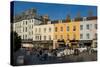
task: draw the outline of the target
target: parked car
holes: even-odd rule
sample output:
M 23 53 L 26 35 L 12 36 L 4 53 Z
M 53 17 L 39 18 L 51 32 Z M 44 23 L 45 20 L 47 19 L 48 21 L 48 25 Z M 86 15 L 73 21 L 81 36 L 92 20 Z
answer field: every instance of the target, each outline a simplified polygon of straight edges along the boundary
M 97 48 L 91 48 L 91 52 L 97 52 Z
M 74 50 L 70 49 L 65 49 L 64 51 L 64 55 L 70 55 L 74 54 Z
M 60 51 L 62 52 L 57 52 L 57 57 L 60 57 L 65 56 L 64 53 L 64 51 Z
M 61 57 L 65 55 L 64 54 L 65 47 L 60 47 L 62 48 L 57 48 L 57 57 Z
M 79 47 L 81 48 L 76 48 L 78 49 L 80 53 L 88 50 L 87 49 L 86 47 Z

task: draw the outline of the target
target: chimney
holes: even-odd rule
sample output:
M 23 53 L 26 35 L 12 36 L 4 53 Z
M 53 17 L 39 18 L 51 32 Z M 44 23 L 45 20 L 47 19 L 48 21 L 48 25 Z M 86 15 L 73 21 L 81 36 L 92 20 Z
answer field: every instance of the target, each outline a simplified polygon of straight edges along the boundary
M 74 22 L 74 19 L 71 19 L 71 22 Z
M 59 23 L 62 23 L 62 20 L 58 20 Z
M 51 21 L 46 22 L 49 24 L 51 24 Z
M 49 19 L 48 15 L 47 14 L 43 16 L 43 20 L 44 24 L 47 24 Z
M 86 21 L 87 19 L 87 17 L 83 17 L 83 21 Z

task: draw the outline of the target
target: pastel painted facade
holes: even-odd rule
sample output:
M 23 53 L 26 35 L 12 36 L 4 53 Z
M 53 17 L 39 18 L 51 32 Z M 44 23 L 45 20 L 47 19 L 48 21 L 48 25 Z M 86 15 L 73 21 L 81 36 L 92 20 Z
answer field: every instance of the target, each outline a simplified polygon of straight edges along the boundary
M 80 41 L 87 41 L 85 40 L 90 41 L 91 44 L 94 44 L 92 42 L 95 40 L 97 40 L 97 19 L 89 20 L 87 20 L 84 16 L 83 21 L 80 22 Z
M 55 28 L 55 30 L 54 34 L 56 42 L 59 40 L 62 40 L 63 39 L 65 43 L 66 46 L 67 42 L 71 41 L 72 40 L 79 40 L 80 38 L 79 34 L 80 36 L 80 27 L 79 29 L 80 25 L 80 22 L 73 21 L 71 22 L 61 22 L 54 24 Z M 71 44 L 70 45 L 71 47 Z
M 15 32 L 16 31 L 17 32 L 20 37 L 21 35 L 21 39 L 33 39 L 33 29 L 34 25 L 37 25 L 34 23 L 40 23 L 42 22 L 38 20 L 33 18 L 33 19 L 26 20 L 22 20 L 13 24 L 13 28 Z
M 22 41 L 23 40 L 28 39 L 32 39 L 33 37 L 33 29 L 34 25 L 37 25 L 41 23 L 42 21 L 41 22 L 41 17 L 37 15 L 37 10 L 33 8 L 30 9 L 25 11 L 15 16 L 14 16 L 13 20 L 14 19 L 13 23 L 13 27 L 14 31 L 16 31 L 17 32 L 19 36 L 21 36 Z
M 33 33 L 34 31 L 33 35 L 33 39 L 34 41 L 41 40 L 53 40 L 54 39 L 53 35 L 54 37 L 54 25 L 52 24 L 47 24 L 45 25 L 38 25 L 34 26 Z
M 63 39 L 66 41 L 66 27 L 65 29 L 66 23 L 62 23 L 62 21 L 61 21 L 55 24 L 54 25 L 55 29 L 54 34 L 54 38 L 55 36 L 54 40 Z
M 54 36 L 54 25 L 48 22 L 48 24 L 38 25 L 34 26 L 33 32 L 34 31 L 33 37 L 33 41 L 34 45 L 39 45 L 43 47 L 44 45 L 48 47 L 49 46 L 51 47 L 49 48 L 54 48 L 53 44 Z
M 80 36 L 80 31 L 79 26 L 80 28 L 80 22 L 73 21 L 73 22 L 66 23 L 66 28 L 65 26 L 66 30 L 66 32 L 67 38 L 66 36 L 67 40 L 69 39 L 70 40 L 79 40 L 80 38 L 79 34 Z
M 79 43 L 78 45 L 78 42 L 80 38 L 79 34 L 80 36 L 80 27 L 79 29 L 80 25 L 80 22 L 78 21 L 71 21 L 73 22 L 66 23 L 66 28 L 65 26 L 66 30 L 66 36 L 67 40 L 66 38 L 66 44 L 67 44 L 71 47 L 78 47 Z
M 80 40 L 93 40 L 95 38 L 95 34 L 97 34 L 97 28 L 96 30 L 97 26 L 97 20 L 88 20 L 84 19 L 84 20 L 80 22 L 80 34 L 84 35 L 82 36 L 81 36 Z M 86 35 L 89 34 L 89 36 Z
M 34 45 L 32 43 L 33 39 L 32 41 L 33 37 L 33 31 L 34 25 L 38 25 L 43 22 L 42 19 L 42 17 L 38 15 L 37 16 L 37 12 L 36 9 L 32 8 L 32 9 L 27 10 L 15 16 L 14 16 L 13 20 L 14 18 L 13 23 L 13 31 L 15 31 L 18 35 L 19 36 L 21 37 L 22 41 L 22 47 L 27 47 L 25 46 L 29 47 L 32 47 Z

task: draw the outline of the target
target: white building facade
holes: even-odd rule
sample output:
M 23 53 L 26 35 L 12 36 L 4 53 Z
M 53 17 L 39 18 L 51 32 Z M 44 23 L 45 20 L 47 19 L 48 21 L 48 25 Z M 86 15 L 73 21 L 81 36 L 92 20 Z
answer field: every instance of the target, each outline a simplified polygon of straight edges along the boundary
M 45 46 L 50 46 L 50 48 L 53 48 L 53 40 L 54 40 L 54 24 L 52 24 L 48 22 L 48 24 L 44 24 L 44 25 L 36 25 L 36 26 L 35 25 L 33 30 L 34 33 L 33 33 L 33 41 L 35 41 L 33 43 L 37 45 L 37 43 L 39 44 L 40 43 L 40 46 L 42 46 L 43 47 L 44 44 Z M 34 43 L 35 42 L 35 43 Z
M 83 21 L 80 21 L 80 39 L 81 45 L 85 45 L 85 44 L 89 45 L 89 42 L 91 46 L 93 44 L 94 46 L 93 41 L 96 40 L 97 40 L 97 19 L 95 19 L 87 20 L 84 16 Z M 96 44 L 96 43 L 95 42 L 95 44 Z
M 19 36 L 21 37 L 22 41 L 22 45 L 26 46 L 30 45 L 29 47 L 32 46 L 33 39 L 33 35 L 34 31 L 33 33 L 34 25 L 38 25 L 43 22 L 42 19 L 42 17 L 41 17 L 36 14 L 36 10 L 34 9 L 30 9 L 26 11 L 21 13 L 22 14 L 20 14 L 16 16 L 14 16 L 13 25 L 13 31 L 15 31 L 18 35 Z M 31 45 L 30 44 L 31 42 Z
M 16 31 L 17 32 L 20 37 L 21 35 L 21 39 L 33 39 L 33 30 L 35 23 L 41 23 L 41 21 L 33 18 L 33 19 L 24 20 L 14 23 L 13 26 L 14 31 Z

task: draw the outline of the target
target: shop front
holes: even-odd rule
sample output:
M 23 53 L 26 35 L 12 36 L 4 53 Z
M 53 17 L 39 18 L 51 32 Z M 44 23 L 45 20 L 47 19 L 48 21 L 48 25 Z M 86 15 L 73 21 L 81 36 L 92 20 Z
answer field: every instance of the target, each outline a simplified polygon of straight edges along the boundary
M 64 39 L 60 40 L 61 39 L 57 40 L 58 47 L 65 47 L 66 46 L 65 43 Z
M 51 49 L 53 48 L 53 41 L 51 40 L 46 41 L 42 40 L 44 41 L 33 41 L 33 43 L 34 47 L 38 47 L 42 48 Z
M 32 40 L 23 40 L 22 39 L 21 48 L 25 48 L 27 50 L 32 50 L 33 46 Z
M 92 46 L 92 42 L 94 41 L 91 40 L 80 40 L 79 42 L 79 46 L 82 47 L 91 47 Z
M 75 48 L 79 47 L 79 40 L 70 40 L 71 46 L 71 48 Z

